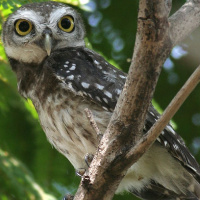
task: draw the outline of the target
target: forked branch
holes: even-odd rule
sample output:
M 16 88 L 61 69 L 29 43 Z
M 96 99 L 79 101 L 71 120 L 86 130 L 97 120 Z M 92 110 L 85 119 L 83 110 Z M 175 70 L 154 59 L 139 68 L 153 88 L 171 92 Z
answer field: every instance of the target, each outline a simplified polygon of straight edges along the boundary
M 106 131 L 103 136 L 97 151 L 91 164 L 88 172 L 85 176 L 89 177 L 89 181 L 87 183 L 81 182 L 79 189 L 75 197 L 75 200 L 88 200 L 111 199 L 121 180 L 132 163 L 130 160 L 125 160 L 124 145 L 128 149 L 140 139 L 142 135 L 142 131 L 147 112 L 161 69 L 162 64 L 168 56 L 172 47 L 169 36 L 168 16 L 169 10 L 166 6 L 165 1 L 161 0 L 154 0 L 150 1 L 146 0 L 141 0 L 139 6 L 138 23 L 138 27 L 134 51 L 133 58 L 127 79 L 122 93 L 120 96 L 111 120 Z M 122 158 L 118 160 L 119 156 Z
M 146 135 L 142 137 L 138 143 L 132 148 L 130 152 L 126 155 L 126 159 L 129 159 L 134 160 L 141 157 L 146 151 L 153 143 L 163 130 L 165 127 L 169 122 L 177 111 L 197 85 L 200 81 L 200 66 L 198 66 L 198 67 L 190 77 L 184 85 L 173 99 L 161 116 L 151 128 Z
M 181 41 L 200 25 L 200 0 L 189 0 L 175 14 L 170 17 L 168 22 L 168 15 L 170 11 L 171 0 L 140 0 L 138 18 L 138 27 L 133 57 L 128 76 L 122 93 L 119 98 L 118 102 L 107 129 L 103 136 L 97 151 L 91 164 L 88 172 L 85 176 L 86 183 L 82 180 L 74 200 L 108 200 L 112 198 L 114 193 L 129 167 L 141 157 L 144 152 L 148 149 L 155 140 L 179 107 L 195 86 L 199 82 L 200 66 L 196 71 L 192 77 L 186 84 L 175 99 L 154 126 L 150 130 L 146 137 L 142 137 L 142 132 L 148 108 L 160 73 L 161 67 L 168 56 L 173 46 Z M 129 150 L 124 152 L 124 147 Z M 130 146 L 136 145 L 133 149 Z

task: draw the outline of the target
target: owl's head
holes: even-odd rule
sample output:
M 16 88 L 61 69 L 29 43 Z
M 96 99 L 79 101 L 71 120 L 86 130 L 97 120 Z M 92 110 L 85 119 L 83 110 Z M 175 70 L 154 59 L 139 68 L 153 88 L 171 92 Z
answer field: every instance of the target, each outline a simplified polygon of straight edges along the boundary
M 19 9 L 9 16 L 3 27 L 3 37 L 2 35 L 5 50 L 8 57 L 24 62 L 29 63 L 38 63 L 42 62 L 44 58 L 48 55 L 50 55 L 52 51 L 66 47 L 84 46 L 84 38 L 85 34 L 84 27 L 82 20 L 79 14 L 72 8 L 64 4 L 53 2 L 44 2 L 42 3 L 38 3 L 28 4 L 21 7 Z

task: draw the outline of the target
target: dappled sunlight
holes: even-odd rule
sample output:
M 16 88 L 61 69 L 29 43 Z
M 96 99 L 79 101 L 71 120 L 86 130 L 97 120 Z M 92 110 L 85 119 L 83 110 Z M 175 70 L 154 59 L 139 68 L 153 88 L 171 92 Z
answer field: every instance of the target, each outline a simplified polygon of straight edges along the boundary
M 75 175 L 75 170 L 66 158 L 57 152 L 48 142 L 39 122 L 38 115 L 31 100 L 24 99 L 18 94 L 16 76 L 12 71 L 7 59 L 0 38 L 0 181 L 0 199 L 9 200 L 15 199 L 38 200 L 50 200 L 61 199 L 67 193 L 75 193 L 81 178 Z M 132 59 L 137 26 L 138 1 L 129 0 L 125 1 L 117 0 L 59 0 L 59 2 L 67 3 L 73 5 L 82 16 L 86 29 L 86 35 L 85 42 L 87 47 L 94 50 L 100 54 L 111 64 L 127 73 Z M 198 49 L 200 46 L 199 42 L 200 28 L 194 35 L 185 42 L 174 47 L 169 58 L 164 63 L 163 68 L 154 97 L 153 104 L 161 114 L 171 100 L 199 63 L 200 58 Z M 200 163 L 200 138 L 198 135 L 200 132 L 200 87 L 197 87 L 175 116 L 172 122 L 174 128 L 184 139 Z M 2 25 L 10 13 L 25 2 L 36 2 L 32 1 L 14 0 L 16 1 L 3 1 L 3 5 L 0 4 L 0 35 L 2 32 Z M 133 200 L 132 196 L 126 194 L 124 196 L 116 195 L 113 200 Z M 178 5 L 179 2 L 173 2 Z
M 37 199 L 44 200 L 54 200 L 58 199 L 56 198 L 52 195 L 47 193 L 37 184 L 28 170 L 22 163 L 15 158 L 10 155 L 9 154 L 9 153 L 0 149 L 0 167 L 1 177 L 2 175 L 6 177 L 9 181 L 4 182 L 4 186 L 2 186 L 2 180 L 0 184 L 1 188 L 5 188 L 6 187 L 10 188 L 10 194 L 9 196 L 13 196 L 17 199 L 22 199 L 39 200 Z M 12 194 L 12 190 L 13 186 L 18 191 L 16 194 L 16 192 Z M 3 196 L 4 196 L 0 191 L 0 199 L 4 199 Z M 22 188 L 23 185 L 23 190 Z

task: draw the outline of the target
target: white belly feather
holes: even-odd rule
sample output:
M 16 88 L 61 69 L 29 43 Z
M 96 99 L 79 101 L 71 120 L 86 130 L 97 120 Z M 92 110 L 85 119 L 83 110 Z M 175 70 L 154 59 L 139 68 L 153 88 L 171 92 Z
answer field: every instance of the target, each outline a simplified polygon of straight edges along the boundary
M 98 145 L 98 138 L 89 121 L 84 110 L 91 107 L 88 102 L 83 101 L 83 99 L 77 96 L 75 102 L 71 99 L 66 98 L 62 103 L 54 104 L 47 104 L 46 107 L 39 106 L 38 102 L 35 104 L 37 109 L 42 127 L 50 143 L 70 161 L 75 169 L 83 168 L 87 168 L 85 161 L 85 156 L 88 152 L 94 154 Z M 126 175 L 120 184 L 117 191 L 118 193 L 133 188 L 139 191 L 153 178 L 157 182 L 169 189 L 177 193 L 185 193 L 183 185 L 184 181 L 186 183 L 190 180 L 194 180 L 168 152 L 158 143 L 153 145 L 145 155 L 139 159 L 139 161 L 132 166 L 128 171 Z M 92 112 L 101 132 L 104 133 L 112 113 L 104 110 L 98 106 L 91 106 L 95 108 Z M 181 177 L 186 180 L 179 181 L 180 176 Z M 171 179 L 167 179 L 168 176 Z

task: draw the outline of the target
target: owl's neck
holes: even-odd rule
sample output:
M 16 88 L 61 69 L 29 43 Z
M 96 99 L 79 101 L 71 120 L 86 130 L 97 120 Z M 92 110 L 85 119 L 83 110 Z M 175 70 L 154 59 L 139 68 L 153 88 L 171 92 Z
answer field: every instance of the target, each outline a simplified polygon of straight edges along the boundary
M 37 65 L 33 63 L 25 63 L 17 61 L 13 59 L 9 59 L 11 67 L 16 74 L 18 83 L 18 89 L 21 95 L 25 98 L 30 98 L 33 102 L 35 97 L 37 99 L 42 103 L 45 102 L 49 95 L 55 91 L 59 86 L 59 80 L 56 79 L 53 74 L 52 69 L 47 66 L 44 65 L 43 62 L 41 64 Z
M 8 57 L 13 59 L 14 60 L 18 60 L 25 63 L 37 63 L 37 64 L 42 62 L 47 55 L 47 54 L 43 49 L 38 46 L 34 44 L 28 44 L 22 47 L 15 47 L 8 45 L 10 44 L 5 43 L 5 49 L 7 56 Z

